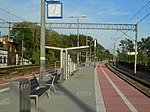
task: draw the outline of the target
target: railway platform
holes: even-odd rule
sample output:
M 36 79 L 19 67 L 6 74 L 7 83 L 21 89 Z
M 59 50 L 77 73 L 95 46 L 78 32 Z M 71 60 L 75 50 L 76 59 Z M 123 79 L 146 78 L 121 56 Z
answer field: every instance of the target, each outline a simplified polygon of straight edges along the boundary
M 44 95 L 39 98 L 39 107 L 37 108 L 35 107 L 34 102 L 31 101 L 31 112 L 150 112 L 150 99 L 144 95 L 114 74 L 103 64 L 98 64 L 96 68 L 92 66 L 82 67 L 67 81 L 61 84 L 57 84 L 56 87 L 56 93 L 51 92 L 51 94 L 50 98 L 48 98 Z M 9 104 L 9 90 L 5 91 L 0 92 L 0 112 L 9 112 L 9 108 L 8 110 Z

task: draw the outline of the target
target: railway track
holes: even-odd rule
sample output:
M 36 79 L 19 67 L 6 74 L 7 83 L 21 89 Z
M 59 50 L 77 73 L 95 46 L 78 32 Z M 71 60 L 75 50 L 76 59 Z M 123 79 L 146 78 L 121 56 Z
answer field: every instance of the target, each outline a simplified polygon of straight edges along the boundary
M 9 79 L 13 77 L 27 75 L 27 74 L 38 73 L 39 71 L 40 66 L 38 65 L 30 65 L 26 66 L 15 66 L 3 68 L 0 68 L 0 80 L 7 79 Z M 54 69 L 54 64 L 52 64 L 47 66 L 46 65 L 46 69 Z
M 147 81 L 135 76 L 130 74 L 130 73 L 123 71 L 119 69 L 112 65 L 114 64 L 111 63 L 107 63 L 106 65 L 108 68 L 109 69 L 116 74 L 116 75 L 124 80 L 135 88 L 137 89 L 145 95 L 150 98 L 150 82 Z

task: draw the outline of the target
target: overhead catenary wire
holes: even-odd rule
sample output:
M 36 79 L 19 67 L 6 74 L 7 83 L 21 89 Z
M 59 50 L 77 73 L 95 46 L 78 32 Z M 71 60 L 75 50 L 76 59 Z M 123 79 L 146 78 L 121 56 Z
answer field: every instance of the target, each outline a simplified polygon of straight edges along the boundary
M 108 44 L 108 48 L 112 50 L 112 46 L 114 45 L 115 40 L 116 40 L 115 37 L 116 37 L 118 33 L 118 29 L 111 38 L 112 40 L 109 45 Z M 115 39 L 114 42 L 113 39 L 114 39 Z
M 128 19 L 130 20 L 126 23 L 128 23 L 138 15 L 150 2 L 149 0 L 136 14 L 132 17 L 130 18 L 132 19 Z M 136 23 L 137 24 L 139 24 L 140 23 L 150 15 L 150 13 L 148 14 L 141 19 L 141 20 Z M 117 38 L 118 39 L 127 34 L 128 31 L 129 33 L 129 30 L 127 30 L 127 31 L 122 34 L 122 35 Z
M 17 15 L 5 10 L 6 9 L 0 8 L 0 10 L 1 10 L 13 16 L 22 20 L 23 21 L 24 21 L 26 20 L 18 16 Z
M 127 23 L 128 23 L 132 20 L 145 8 L 150 2 L 149 0 L 136 14 L 132 17 L 129 19 Z M 128 30 L 125 32 L 120 31 L 123 33 L 123 34 L 116 39 L 120 39 L 122 36 L 126 35 L 127 37 L 127 32 L 128 32 L 130 31 Z M 141 22 L 150 15 L 150 13 L 148 14 L 143 18 L 139 21 L 136 23 L 139 24 Z M 132 38 L 132 40 L 133 40 L 133 39 Z
M 0 19 L 1 20 L 5 22 L 9 23 L 9 22 L 1 18 Z
M 136 23 L 139 24 L 140 23 L 150 15 L 150 13 L 149 13 L 145 16 L 139 21 Z
M 128 23 L 140 13 L 150 2 L 150 1 L 148 1 L 136 14 L 130 19 L 129 20 L 127 23 Z

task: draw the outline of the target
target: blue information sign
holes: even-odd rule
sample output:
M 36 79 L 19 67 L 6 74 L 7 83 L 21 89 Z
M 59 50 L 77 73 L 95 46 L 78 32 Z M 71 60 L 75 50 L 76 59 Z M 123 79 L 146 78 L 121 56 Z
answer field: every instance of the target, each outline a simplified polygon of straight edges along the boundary
M 59 1 L 47 1 L 47 18 L 51 19 L 55 19 L 62 18 L 62 3 Z

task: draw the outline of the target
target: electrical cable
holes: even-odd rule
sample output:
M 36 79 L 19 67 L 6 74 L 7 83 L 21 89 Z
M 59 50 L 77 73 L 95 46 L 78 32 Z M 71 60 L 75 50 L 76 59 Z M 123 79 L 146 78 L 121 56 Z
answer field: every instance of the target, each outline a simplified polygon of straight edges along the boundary
M 129 20 L 127 23 L 128 23 L 140 13 L 150 2 L 149 0 L 136 14 L 130 19 Z M 146 15 L 146 16 L 136 23 L 137 24 L 139 24 L 141 22 L 150 15 L 150 13 Z M 122 34 L 122 35 L 118 37 L 118 39 L 122 37 L 124 35 L 126 35 L 126 34 L 129 30 L 123 33 L 125 34 Z
M 1 18 L 0 19 L 1 20 L 5 22 L 9 23 L 9 22 Z
M 147 5 L 144 5 L 133 17 L 126 23 L 128 23 L 141 12 L 150 2 L 149 0 L 146 4 Z
M 1 10 L 13 16 L 22 20 L 23 21 L 24 21 L 26 20 L 12 13 L 5 10 L 1 8 L 0 9 Z
M 150 13 L 149 13 L 145 16 L 139 21 L 136 23 L 139 24 L 140 23 L 150 15 Z

